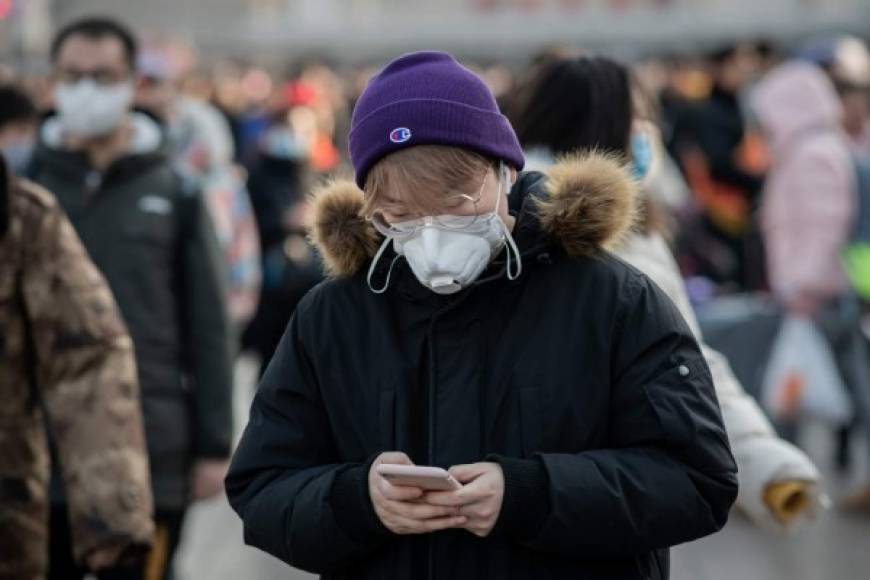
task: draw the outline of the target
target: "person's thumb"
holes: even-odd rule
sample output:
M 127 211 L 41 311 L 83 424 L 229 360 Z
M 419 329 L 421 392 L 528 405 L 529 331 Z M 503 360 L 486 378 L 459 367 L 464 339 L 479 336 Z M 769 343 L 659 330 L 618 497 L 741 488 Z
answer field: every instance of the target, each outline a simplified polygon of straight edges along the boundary
M 413 463 L 405 453 L 401 452 L 384 452 L 378 458 L 377 463 L 384 464 L 414 465 Z
M 475 479 L 486 472 L 486 465 L 478 463 L 476 464 L 468 464 L 452 466 L 449 470 L 450 474 L 461 483 L 466 483 Z

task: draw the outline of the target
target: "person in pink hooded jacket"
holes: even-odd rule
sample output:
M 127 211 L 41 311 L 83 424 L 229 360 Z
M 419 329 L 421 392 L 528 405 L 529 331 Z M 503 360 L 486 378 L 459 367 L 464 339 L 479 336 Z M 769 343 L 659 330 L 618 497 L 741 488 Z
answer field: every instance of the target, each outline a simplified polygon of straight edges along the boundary
M 767 256 L 770 283 L 774 295 L 792 313 L 813 317 L 830 301 L 844 296 L 848 291 L 848 282 L 841 264 L 840 253 L 848 237 L 857 204 L 854 165 L 849 151 L 847 138 L 841 127 L 842 108 L 833 86 L 820 69 L 808 63 L 792 62 L 780 66 L 761 81 L 753 97 L 753 107 L 767 136 L 772 158 L 772 165 L 763 193 L 761 220 Z

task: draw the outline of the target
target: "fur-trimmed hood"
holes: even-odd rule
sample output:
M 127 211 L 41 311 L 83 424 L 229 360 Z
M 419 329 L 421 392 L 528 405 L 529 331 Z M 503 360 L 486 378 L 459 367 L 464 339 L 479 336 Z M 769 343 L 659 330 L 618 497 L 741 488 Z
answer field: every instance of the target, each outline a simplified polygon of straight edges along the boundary
M 638 209 L 638 186 L 627 167 L 617 157 L 596 153 L 585 153 L 562 158 L 542 175 L 522 174 L 511 192 L 512 204 L 521 207 L 514 234 L 522 252 L 528 249 L 530 236 L 517 237 L 518 229 L 525 234 L 532 232 L 549 243 L 558 245 L 571 257 L 588 256 L 603 248 L 608 249 L 618 245 L 634 224 Z M 374 256 L 382 239 L 379 233 L 361 215 L 365 195 L 352 180 L 339 180 L 327 183 L 312 194 L 313 212 L 310 234 L 322 257 L 327 274 L 332 277 L 348 277 L 356 273 Z

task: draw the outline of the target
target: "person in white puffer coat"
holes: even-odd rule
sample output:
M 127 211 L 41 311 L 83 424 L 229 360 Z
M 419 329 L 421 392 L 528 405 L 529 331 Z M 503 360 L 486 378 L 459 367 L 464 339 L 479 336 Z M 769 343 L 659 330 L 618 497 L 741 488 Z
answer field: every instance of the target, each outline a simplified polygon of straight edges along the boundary
M 668 245 L 659 233 L 646 234 L 635 232 L 616 251 L 617 255 L 650 277 L 674 302 L 698 339 L 711 372 L 734 456 L 738 465 L 739 493 L 736 505 L 760 525 L 769 528 L 786 527 L 812 516 L 824 502 L 819 484 L 820 476 L 816 467 L 803 451 L 777 436 L 770 423 L 753 398 L 746 394 L 723 355 L 706 345 L 688 297 L 682 277 Z
M 758 525 L 769 530 L 786 530 L 813 520 L 827 503 L 818 469 L 804 452 L 778 436 L 754 399 L 746 393 L 732 371 L 725 357 L 705 344 L 677 264 L 657 223 L 657 210 L 648 198 L 646 214 L 631 234 L 612 250 L 620 257 L 647 275 L 673 300 L 701 344 L 712 375 L 733 453 L 737 461 L 740 490 L 736 505 Z M 509 116 L 527 153 L 527 170 L 544 170 L 558 157 L 575 151 L 593 149 L 618 155 L 630 162 L 645 186 L 654 186 L 656 157 L 663 155 L 653 123 L 636 119 L 637 91 L 633 89 L 630 72 L 622 65 L 606 58 L 582 57 L 556 59 L 540 66 L 518 93 Z

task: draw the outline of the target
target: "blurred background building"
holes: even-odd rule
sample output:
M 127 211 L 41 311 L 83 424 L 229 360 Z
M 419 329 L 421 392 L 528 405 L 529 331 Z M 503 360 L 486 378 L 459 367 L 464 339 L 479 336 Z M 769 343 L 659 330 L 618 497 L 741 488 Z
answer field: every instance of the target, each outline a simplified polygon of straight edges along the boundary
M 124 2 L 116 0 L 0 0 L 0 50 L 25 61 L 44 53 L 52 27 L 82 15 L 96 13 L 114 15 L 136 23 L 142 31 L 180 34 L 195 42 L 207 54 L 245 56 L 275 62 L 289 51 L 327 56 L 346 61 L 370 60 L 393 54 L 410 45 L 444 49 L 478 58 L 518 59 L 544 46 L 562 42 L 630 54 L 650 50 L 685 51 L 712 46 L 723 41 L 763 37 L 785 43 L 810 35 L 834 31 L 862 34 L 870 33 L 870 2 L 863 0 L 614 0 L 334 0 L 150 0 L 146 2 Z

